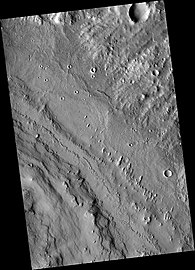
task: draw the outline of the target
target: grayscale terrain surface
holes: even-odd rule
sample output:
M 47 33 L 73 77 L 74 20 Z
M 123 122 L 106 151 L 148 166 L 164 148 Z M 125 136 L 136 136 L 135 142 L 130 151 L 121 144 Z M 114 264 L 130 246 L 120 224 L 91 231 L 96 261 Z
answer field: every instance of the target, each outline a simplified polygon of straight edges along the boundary
M 184 162 L 181 140 L 177 106 L 164 2 L 152 2 L 72 11 L 6 19 L 2 19 L 2 34 L 15 138 L 21 183 L 21 196 L 23 196 L 24 209 L 32 268 L 36 269 L 131 258 L 189 251 L 194 250 L 194 244 Z

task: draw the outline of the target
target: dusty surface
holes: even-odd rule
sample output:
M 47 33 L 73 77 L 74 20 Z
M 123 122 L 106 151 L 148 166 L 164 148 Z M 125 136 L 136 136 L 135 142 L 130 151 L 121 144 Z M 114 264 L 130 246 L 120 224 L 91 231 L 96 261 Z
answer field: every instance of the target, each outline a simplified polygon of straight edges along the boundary
M 113 260 L 194 250 L 194 246 L 179 123 L 164 5 L 162 1 L 139 4 L 101 8 L 2 20 L 2 32 L 11 106 L 21 181 L 21 185 L 32 266 L 35 269 L 92 262 Z

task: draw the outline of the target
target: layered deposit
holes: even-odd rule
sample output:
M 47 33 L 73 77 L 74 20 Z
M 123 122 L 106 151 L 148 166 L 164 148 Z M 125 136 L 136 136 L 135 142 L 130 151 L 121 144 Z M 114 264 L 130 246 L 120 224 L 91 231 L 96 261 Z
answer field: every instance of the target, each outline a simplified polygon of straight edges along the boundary
M 164 1 L 156 1 L 70 11 L 5 19 L 1 20 L 1 25 L 8 85 L 19 168 L 21 191 L 23 200 L 31 263 L 33 269 L 81 264 L 189 251 L 194 250 L 194 245 L 179 120 Z

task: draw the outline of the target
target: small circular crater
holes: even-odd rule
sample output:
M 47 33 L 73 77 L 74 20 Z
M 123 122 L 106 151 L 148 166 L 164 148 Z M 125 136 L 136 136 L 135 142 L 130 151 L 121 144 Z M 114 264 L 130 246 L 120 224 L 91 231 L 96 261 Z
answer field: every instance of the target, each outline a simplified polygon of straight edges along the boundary
M 133 23 L 137 23 L 141 21 L 146 21 L 149 15 L 149 9 L 146 3 L 143 2 L 143 3 L 132 4 L 129 9 L 129 16 L 131 20 Z
M 158 76 L 160 72 L 156 69 L 155 69 L 152 71 L 152 75 L 157 77 Z
M 132 4 L 129 10 L 129 16 L 132 22 L 136 23 L 139 22 L 139 15 L 137 11 L 136 4 Z
M 171 170 L 169 169 L 163 171 L 163 176 L 167 178 L 171 177 L 173 174 Z
M 94 74 L 97 70 L 97 68 L 96 67 L 92 67 L 90 70 L 90 73 Z

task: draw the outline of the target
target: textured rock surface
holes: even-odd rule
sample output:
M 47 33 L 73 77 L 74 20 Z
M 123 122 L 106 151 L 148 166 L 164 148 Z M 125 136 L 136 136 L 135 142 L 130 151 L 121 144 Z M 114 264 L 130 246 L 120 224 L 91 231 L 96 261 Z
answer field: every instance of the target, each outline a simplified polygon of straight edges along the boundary
M 37 269 L 92 262 L 105 261 L 194 250 L 194 245 L 183 154 L 181 140 L 177 106 L 165 13 L 164 3 L 161 1 L 139 4 L 80 10 L 2 20 L 2 32 L 12 114 L 20 175 L 22 192 L 32 268 Z

